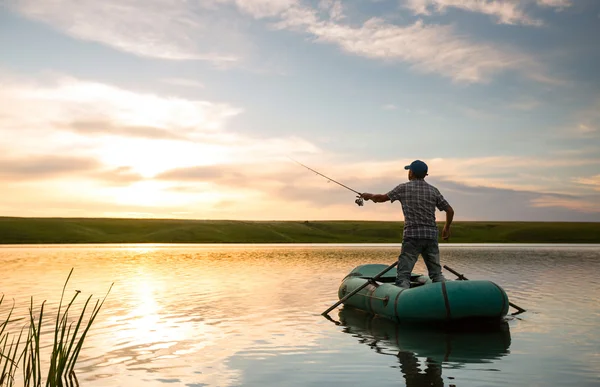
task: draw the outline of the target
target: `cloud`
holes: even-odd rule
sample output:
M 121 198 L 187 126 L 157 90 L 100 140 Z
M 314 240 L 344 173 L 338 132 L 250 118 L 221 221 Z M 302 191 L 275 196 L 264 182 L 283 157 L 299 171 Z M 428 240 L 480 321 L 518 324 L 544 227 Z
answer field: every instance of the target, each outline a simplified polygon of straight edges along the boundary
M 91 158 L 63 156 L 55 156 L 47 155 L 45 156 L 36 156 L 24 158 L 4 158 L 0 159 L 0 179 L 6 180 L 45 179 L 68 175 L 75 173 L 93 171 L 100 167 L 100 163 L 96 160 Z
M 483 187 L 524 191 L 555 193 L 576 193 L 571 185 L 565 185 L 563 179 L 559 178 L 565 170 L 574 175 L 583 167 L 595 166 L 600 164 L 600 159 L 597 154 L 574 154 L 562 155 L 550 154 L 546 156 L 491 156 L 467 158 L 454 157 L 450 158 L 433 158 L 425 160 L 429 167 L 429 177 L 473 187 Z M 413 157 L 402 160 L 378 161 L 371 161 L 365 160 L 356 164 L 346 164 L 344 168 L 334 169 L 331 173 L 335 176 L 371 176 L 374 180 L 388 176 L 394 176 L 404 180 L 406 173 L 402 168 L 418 156 Z
M 0 86 L 0 134 L 8 140 L 6 170 L 12 173 L 11 181 L 30 181 L 68 177 L 76 182 L 83 177 L 113 186 L 96 194 L 91 188 L 88 195 L 105 198 L 107 203 L 144 201 L 149 206 L 162 203 L 172 211 L 183 212 L 188 208 L 192 217 L 202 214 L 227 214 L 245 216 L 301 216 L 312 214 L 327 216 L 342 215 L 355 208 L 353 194 L 297 166 L 283 166 L 282 156 L 296 152 L 319 155 L 320 150 L 311 142 L 299 137 L 254 137 L 229 130 L 228 123 L 243 114 L 244 108 L 225 103 L 129 90 L 110 85 L 67 77 L 41 82 L 3 82 Z M 341 1 L 322 1 L 314 8 L 304 7 L 295 2 L 244 2 L 231 0 L 201 3 L 207 10 L 233 8 L 275 26 L 308 36 L 318 44 L 328 44 L 349 54 L 385 62 L 406 63 L 417 71 L 442 75 L 458 82 L 486 82 L 503 71 L 514 70 L 528 74 L 536 68 L 529 54 L 489 43 L 479 43 L 460 35 L 453 26 L 430 25 L 424 22 L 401 25 L 376 19 L 346 21 Z M 553 208 L 570 208 L 591 198 L 582 195 L 583 187 L 565 185 L 550 169 L 552 165 L 567 169 L 574 165 L 591 165 L 598 162 L 597 153 L 584 158 L 566 157 L 491 157 L 470 159 L 458 158 L 431 161 L 432 175 L 439 177 L 440 184 L 460 194 L 467 207 L 468 197 L 495 196 L 503 207 L 518 199 L 522 211 L 533 203 L 554 203 Z M 383 190 L 395 183 L 394 175 L 404 180 L 403 162 L 393 160 L 388 162 L 356 163 L 324 172 L 353 187 L 370 189 L 378 186 Z M 486 216 L 516 216 L 520 214 L 481 204 L 471 212 L 475 218 L 478 211 Z M 162 38 L 156 41 L 175 45 L 187 53 L 201 53 L 205 47 L 195 43 L 188 47 L 176 39 L 170 43 Z M 67 168 L 66 163 L 43 158 L 52 153 L 80 161 L 79 170 Z M 203 87 L 196 80 L 181 78 L 166 78 L 163 82 L 186 87 Z M 376 207 L 365 216 L 398 216 L 384 207 Z M 150 1 L 148 7 L 161 8 L 158 1 Z M 175 8 L 196 4 L 173 2 Z M 574 190 L 571 196 L 556 196 L 570 190 Z M 72 18 L 82 11 L 76 5 Z M 36 170 L 43 163 L 48 170 Z M 134 2 L 126 1 L 123 6 L 130 7 Z M 217 203 L 229 203 L 221 209 Z M 40 6 L 53 7 L 58 2 Z M 34 189 L 39 192 L 42 180 Z M 103 7 L 107 2 L 92 6 Z
M 186 99 L 174 96 L 139 93 L 109 85 L 66 77 L 42 81 L 5 81 L 0 92 L 0 133 L 11 139 L 12 146 L 6 149 L 20 150 L 27 149 L 33 154 L 49 154 L 58 150 L 73 155 L 99 158 L 102 163 L 114 168 L 126 166 L 147 177 L 174 168 L 216 164 L 238 159 L 267 159 L 293 153 L 314 153 L 320 151 L 312 143 L 299 137 L 278 137 L 256 138 L 226 130 L 226 125 L 230 119 L 241 114 L 243 109 L 222 103 Z M 20 136 L 13 136 L 14 131 L 19 131 Z
M 537 5 L 543 7 L 545 7 L 556 8 L 560 10 L 572 6 L 573 4 L 571 0 L 535 0 Z
M 147 176 L 175 167 L 219 162 L 231 155 L 234 148 L 226 142 L 236 134 L 224 131 L 224 126 L 230 118 L 240 114 L 243 110 L 224 103 L 192 100 L 176 97 L 134 92 L 109 85 L 66 77 L 53 78 L 42 81 L 4 81 L 0 93 L 0 134 L 12 140 L 7 148 L 10 155 L 19 156 L 19 151 L 27 150 L 31 154 L 68 154 L 74 156 L 95 157 L 109 167 L 116 168 L 126 166 L 133 168 L 134 172 Z M 219 141 L 211 142 L 216 137 Z M 16 130 L 20 135 L 14 136 Z
M 541 26 L 543 23 L 539 20 L 533 19 L 526 14 L 522 8 L 522 4 L 518 1 L 504 0 L 407 0 L 405 6 L 417 14 L 431 15 L 432 10 L 439 13 L 443 12 L 448 8 L 455 8 L 471 12 L 486 14 L 495 17 L 498 23 L 503 24 L 519 24 L 535 26 Z
M 284 11 L 297 3 L 297 0 L 235 0 L 235 4 L 239 7 L 239 9 L 257 18 L 272 17 L 280 14 Z
M 204 166 L 200 166 L 180 168 L 169 170 L 155 176 L 156 180 L 172 181 L 180 183 L 187 182 L 200 183 L 204 183 L 213 185 L 228 189 L 251 189 L 259 192 L 263 192 L 269 188 L 286 185 L 290 181 L 299 181 L 307 177 L 306 170 L 294 168 L 293 170 L 287 162 L 277 164 L 262 162 L 254 162 L 251 161 L 243 163 L 234 163 Z M 176 187 L 183 190 L 190 188 L 189 184 Z
M 36 182 L 61 179 L 66 180 L 96 180 L 102 184 L 114 186 L 126 185 L 144 179 L 141 175 L 133 172 L 130 167 L 108 168 L 104 167 L 97 159 L 88 157 L 53 155 L 30 155 L 26 157 L 12 157 L 0 159 L 0 180 L 6 183 L 17 183 Z
M 319 3 L 319 9 L 326 11 L 328 14 L 330 19 L 336 21 L 345 18 L 343 7 L 341 0 L 321 0 Z
M 159 139 L 185 139 L 186 137 L 173 132 L 167 129 L 144 126 L 134 126 L 120 125 L 109 122 L 97 121 L 75 121 L 64 125 L 63 126 L 64 128 L 85 135 L 95 134 L 100 135 L 110 135 L 110 134 L 127 137 L 135 137 Z
M 533 110 L 537 108 L 541 105 L 540 101 L 530 97 L 524 97 L 526 98 L 521 98 L 511 103 L 509 103 L 508 107 L 514 109 L 524 111 L 529 111 Z
M 572 185 L 565 189 L 563 180 L 542 172 L 548 167 L 565 167 L 585 164 L 594 165 L 594 160 L 581 161 L 567 158 L 552 161 L 547 159 L 501 157 L 468 159 L 429 160 L 431 175 L 428 181 L 437 186 L 460 213 L 461 219 L 482 220 L 587 220 L 600 219 L 600 211 L 594 203 L 598 201 L 598 196 L 586 194 L 584 190 L 574 189 Z M 390 212 L 390 207 L 372 204 L 356 213 L 355 195 L 344 188 L 295 164 L 283 161 L 276 163 L 240 163 L 224 165 L 174 169 L 157 176 L 156 180 L 176 183 L 171 189 L 181 192 L 196 193 L 237 191 L 245 194 L 228 199 L 227 210 L 233 214 L 252 213 L 261 218 L 260 211 L 240 210 L 249 202 L 275 216 L 267 208 L 268 203 L 278 207 L 277 217 L 301 219 L 318 217 L 322 219 L 346 218 L 361 219 L 402 219 L 401 210 Z M 384 193 L 406 180 L 406 175 L 400 166 L 407 164 L 408 160 L 377 161 L 334 165 L 316 159 L 306 164 L 360 192 Z M 527 176 L 514 172 L 526 169 L 531 172 Z
M 0 178 L 9 189 L 3 191 L 3 210 L 6 214 L 21 215 L 81 214 L 89 202 L 89 216 L 107 216 L 109 207 L 117 210 L 122 206 L 121 215 L 144 212 L 149 216 L 188 212 L 190 217 L 219 215 L 219 211 L 232 211 L 234 218 L 236 208 L 211 209 L 213 204 L 225 202 L 236 203 L 263 198 L 270 188 L 295 175 L 277 170 L 281 159 L 288 155 L 303 154 L 317 154 L 321 151 L 312 143 L 299 137 L 254 137 L 227 129 L 229 119 L 242 113 L 242 109 L 227 104 L 131 91 L 109 85 L 66 77 L 47 76 L 36 80 L 0 75 L 0 137 L 8 139 L 0 149 Z M 28 206 L 26 198 L 39 201 L 40 205 Z M 103 201 L 107 204 L 104 211 L 96 204 Z M 213 176 L 205 172 L 213 170 L 221 174 Z M 187 192 L 177 187 L 190 187 Z M 204 180 L 200 174 L 204 167 Z M 41 203 L 49 204 L 45 210 Z
M 556 156 L 563 157 L 563 156 L 572 157 L 580 157 L 585 156 L 596 155 L 600 154 L 600 145 L 595 146 L 593 145 L 587 145 L 589 146 L 578 147 L 574 149 L 570 149 L 566 146 L 562 149 L 557 150 L 553 152 Z
M 577 128 L 577 131 L 583 134 L 590 135 L 596 135 L 600 134 L 600 96 L 592 102 L 588 108 L 584 110 L 579 113 L 579 124 Z
M 144 177 L 138 173 L 133 172 L 131 167 L 126 166 L 110 169 L 106 169 L 92 173 L 89 177 L 102 181 L 105 185 L 116 186 L 127 186 L 133 183 L 138 182 L 144 180 Z
M 212 165 L 179 167 L 145 178 L 129 167 L 111 168 L 91 159 L 38 157 L 0 162 L 2 171 L 12 171 L 7 181 L 26 181 L 45 185 L 42 202 L 57 209 L 55 213 L 38 206 L 24 207 L 24 198 L 39 197 L 39 189 L 19 190 L 12 188 L 4 193 L 5 204 L 20 205 L 21 213 L 15 214 L 15 207 L 7 213 L 25 216 L 34 209 L 47 215 L 82 214 L 80 209 L 90 203 L 88 216 L 130 216 L 131 210 L 148 216 L 169 217 L 174 213 L 186 218 L 273 219 L 335 219 L 402 220 L 402 212 L 399 206 L 368 204 L 359 208 L 354 204 L 355 194 L 284 158 L 258 159 L 246 158 Z M 556 160 L 519 157 L 427 160 L 431 170 L 428 181 L 438 187 L 452 204 L 461 220 L 600 220 L 599 194 L 592 195 L 572 184 L 562 194 L 558 188 L 566 186 L 563 181 L 548 174 L 547 168 L 575 166 L 585 163 L 595 165 L 593 160 L 582 161 L 566 156 Z M 407 180 L 402 166 L 410 160 L 370 161 L 347 163 L 319 160 L 320 156 L 302 162 L 354 189 L 370 192 L 385 193 L 396 185 Z M 599 176 L 577 179 L 575 183 L 598 188 Z M 68 197 L 78 198 L 70 202 L 60 198 L 59 189 Z M 526 168 L 532 174 L 521 178 L 517 172 Z M 97 181 L 102 186 L 86 185 L 89 180 Z M 57 178 L 66 179 L 67 185 L 61 185 Z M 104 208 L 97 203 L 106 201 Z M 40 177 L 49 183 L 41 183 Z
M 243 186 L 244 182 L 239 180 L 247 176 L 238 168 L 242 166 L 214 165 L 209 166 L 203 166 L 183 168 L 179 168 L 167 171 L 160 174 L 154 178 L 159 179 L 180 181 L 190 180 L 202 182 L 212 182 L 216 180 L 227 179 L 240 182 Z
M 396 110 L 399 108 L 396 105 L 392 104 L 386 104 L 382 106 L 382 109 L 385 110 Z
M 244 51 L 248 45 L 247 39 L 237 29 L 233 14 L 214 8 L 221 0 L 206 0 L 193 2 L 182 0 L 165 1 L 159 0 L 107 0 L 103 1 L 75 0 L 7 0 L 8 6 L 26 17 L 46 23 L 78 39 L 98 42 L 119 50 L 142 56 L 174 60 L 204 60 L 222 64 L 240 60 L 240 52 Z
M 164 78 L 166 79 L 162 79 L 162 82 L 173 85 L 178 86 L 190 87 L 195 88 L 204 88 L 204 84 L 200 82 L 191 79 L 179 78 Z
M 506 156 L 482 157 L 467 159 L 441 159 L 430 162 L 430 176 L 441 176 L 444 180 L 456 182 L 471 186 L 482 186 L 495 188 L 521 190 L 536 192 L 575 193 L 571 187 L 566 185 L 559 179 L 553 179 L 552 170 L 576 170 L 583 166 L 592 166 L 600 163 L 600 159 L 595 155 L 588 157 L 574 156 L 560 158 L 555 156 L 539 157 L 510 157 Z
M 560 198 L 542 195 L 539 197 L 531 200 L 533 207 L 547 208 L 552 207 L 558 207 L 585 213 L 591 213 L 600 214 L 600 207 L 597 205 L 600 201 L 600 195 L 591 196 L 588 200 L 581 200 L 584 198 Z
M 573 179 L 574 182 L 580 184 L 588 186 L 590 186 L 596 191 L 600 191 L 600 174 L 589 177 L 581 177 Z
M 86 135 L 103 136 L 112 136 L 171 139 L 192 138 L 221 130 L 228 119 L 242 113 L 242 109 L 234 107 L 228 104 L 189 100 L 176 97 L 134 92 L 109 85 L 67 77 L 58 77 L 51 80 L 34 82 L 30 80 L 24 81 L 15 80 L 3 81 L 0 93 L 3 102 L 0 106 L 1 132 L 14 130 L 47 137 L 47 141 L 54 145 L 58 142 L 73 144 L 73 141 L 85 141 Z M 65 131 L 80 135 L 78 136 L 66 136 Z
M 347 53 L 392 63 L 397 62 L 405 62 L 411 65 L 411 69 L 418 72 L 439 74 L 452 79 L 457 82 L 476 83 L 488 82 L 494 75 L 510 70 L 524 73 L 532 79 L 542 82 L 554 82 L 551 77 L 544 75 L 545 71 L 530 55 L 507 47 L 473 42 L 455 32 L 455 28 L 450 25 L 428 25 L 421 20 L 409 25 L 398 25 L 389 23 L 379 18 L 370 18 L 360 25 L 343 24 L 331 19 L 322 20 L 314 9 L 306 7 L 296 6 L 282 13 L 281 20 L 273 24 L 273 28 L 292 30 L 313 35 L 317 43 L 335 44 Z
M 206 60 L 225 65 L 243 60 L 253 45 L 248 39 L 247 24 L 243 16 L 267 20 L 273 29 L 289 29 L 312 35 L 317 43 L 333 44 L 350 54 L 386 62 L 406 62 L 417 72 L 439 74 L 458 82 L 477 83 L 489 81 L 494 75 L 510 70 L 522 73 L 539 82 L 551 83 L 556 82 L 535 59 L 526 53 L 502 46 L 471 41 L 458 33 L 452 25 L 429 25 L 420 20 L 411 25 L 395 25 L 378 18 L 370 18 L 362 23 L 341 23 L 345 18 L 342 2 L 338 0 L 320 0 L 315 8 L 305 5 L 298 0 L 203 0 L 194 2 L 178 0 L 172 2 L 132 0 L 121 1 L 109 0 L 101 2 L 66 0 L 46 2 L 38 0 L 9 0 L 10 7 L 25 16 L 48 24 L 76 38 L 98 42 L 120 50 L 138 55 L 175 60 Z M 408 4 L 417 12 L 427 12 L 431 3 L 442 8 L 456 6 L 496 15 L 506 22 L 527 22 L 527 18 L 514 3 L 449 0 L 413 0 Z M 175 79 L 174 84 L 191 84 L 185 80 Z
M 597 132 L 598 130 L 597 128 L 590 126 L 587 124 L 579 124 L 574 128 L 574 132 L 583 136 L 585 136 L 593 134 Z
M 528 4 L 533 3 L 539 7 L 554 8 L 559 11 L 572 5 L 571 0 L 468 0 L 406 0 L 404 6 L 418 15 L 430 15 L 434 12 L 439 13 L 443 13 L 449 8 L 454 8 L 470 12 L 484 14 L 494 17 L 498 24 L 541 26 L 544 24 L 541 20 L 532 18 L 525 12 L 525 8 Z
M 477 219 L 515 221 L 535 220 L 540 221 L 597 221 L 600 217 L 600 210 L 593 203 L 598 200 L 600 196 L 593 197 L 586 195 L 554 194 L 549 192 L 507 189 L 478 186 L 471 186 L 442 180 L 430 179 L 441 191 L 462 219 Z
M 563 137 L 589 139 L 600 138 L 600 98 L 597 98 L 589 104 L 589 106 L 578 111 L 573 116 L 571 125 L 558 129 L 558 135 Z

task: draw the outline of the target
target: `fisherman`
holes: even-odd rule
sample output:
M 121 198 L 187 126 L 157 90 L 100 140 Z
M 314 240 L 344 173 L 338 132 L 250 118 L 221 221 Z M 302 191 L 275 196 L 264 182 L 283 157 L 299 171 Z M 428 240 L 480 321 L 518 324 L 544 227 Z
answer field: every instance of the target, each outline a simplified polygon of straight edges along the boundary
M 422 255 L 428 270 L 429 276 L 433 282 L 441 282 L 445 281 L 440 263 L 438 240 L 438 229 L 436 223 L 435 208 L 446 212 L 446 222 L 442 232 L 442 238 L 447 241 L 450 236 L 450 228 L 454 215 L 454 210 L 444 198 L 437 188 L 424 181 L 424 177 L 428 175 L 428 166 L 422 160 L 416 160 L 404 168 L 408 171 L 408 182 L 399 184 L 386 194 L 361 193 L 360 198 L 378 203 L 400 200 L 405 219 L 401 252 L 398 258 L 396 285 L 403 288 L 410 288 L 410 277 L 419 255 Z

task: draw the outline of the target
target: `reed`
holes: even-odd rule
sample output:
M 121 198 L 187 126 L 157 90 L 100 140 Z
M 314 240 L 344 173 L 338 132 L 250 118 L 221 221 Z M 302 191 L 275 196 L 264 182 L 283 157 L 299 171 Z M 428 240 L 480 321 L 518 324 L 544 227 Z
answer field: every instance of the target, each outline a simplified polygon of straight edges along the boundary
M 40 305 L 37 318 L 34 313 L 33 297 L 31 299 L 27 321 L 20 330 L 18 336 L 12 335 L 6 330 L 10 323 L 15 323 L 22 319 L 11 320 L 14 309 L 14 302 L 4 321 L 0 323 L 0 387 L 9 387 L 15 386 L 15 376 L 20 367 L 23 377 L 23 386 L 30 387 L 41 387 L 43 382 L 46 387 L 62 387 L 79 386 L 74 369 L 86 337 L 92 325 L 112 288 L 113 283 L 102 300 L 97 300 L 91 309 L 90 317 L 84 322 L 85 316 L 90 307 L 91 295 L 86 300 L 75 322 L 68 319 L 80 291 L 76 291 L 68 303 L 64 305 L 66 287 L 73 272 L 72 268 L 63 287 L 61 297 L 55 319 L 52 345 L 47 373 L 44 382 L 42 375 L 41 337 L 44 315 L 45 301 Z M 4 294 L 0 299 L 0 308 L 4 300 Z

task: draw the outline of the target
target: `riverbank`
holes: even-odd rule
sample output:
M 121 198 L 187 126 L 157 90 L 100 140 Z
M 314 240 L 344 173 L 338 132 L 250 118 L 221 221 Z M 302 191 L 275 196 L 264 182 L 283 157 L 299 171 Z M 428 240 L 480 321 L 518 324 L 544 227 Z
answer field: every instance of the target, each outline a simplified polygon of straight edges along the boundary
M 402 240 L 403 222 L 367 221 L 246 221 L 212 220 L 146 219 L 100 218 L 34 218 L 0 217 L 0 244 L 114 243 L 397 243 Z M 453 222 L 451 243 L 600 243 L 600 223 L 554 222 Z M 441 231 L 443 223 L 438 224 Z

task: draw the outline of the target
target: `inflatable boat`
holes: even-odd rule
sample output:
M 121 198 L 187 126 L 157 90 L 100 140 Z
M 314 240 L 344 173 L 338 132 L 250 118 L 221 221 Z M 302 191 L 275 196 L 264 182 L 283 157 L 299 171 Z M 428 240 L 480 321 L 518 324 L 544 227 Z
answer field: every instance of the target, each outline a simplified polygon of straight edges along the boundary
M 391 270 L 377 279 L 373 280 L 387 266 L 382 264 L 369 264 L 357 266 L 342 280 L 338 290 L 338 296 L 340 300 L 357 289 L 369 282 L 366 286 L 355 294 L 343 301 L 344 305 L 356 308 L 377 315 L 385 317 L 396 322 L 419 323 L 450 323 L 472 321 L 484 321 L 488 322 L 501 321 L 507 315 L 509 308 L 509 300 L 505 291 L 498 285 L 491 281 L 485 280 L 451 281 L 433 283 L 428 276 L 416 273 L 411 274 L 411 288 L 405 289 L 395 286 L 396 270 Z

